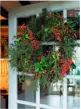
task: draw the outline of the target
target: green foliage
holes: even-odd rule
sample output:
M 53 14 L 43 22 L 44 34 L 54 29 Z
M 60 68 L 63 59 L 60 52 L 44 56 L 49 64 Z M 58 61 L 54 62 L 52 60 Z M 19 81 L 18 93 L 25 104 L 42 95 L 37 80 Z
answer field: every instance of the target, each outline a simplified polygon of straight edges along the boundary
M 10 55 L 11 63 L 12 67 L 16 67 L 17 69 L 17 71 L 25 72 L 34 74 L 34 78 L 32 80 L 32 86 L 38 87 L 37 86 L 37 82 L 39 79 L 40 83 L 40 86 L 44 88 L 47 83 L 55 82 L 63 78 L 66 74 L 69 71 L 70 67 L 74 68 L 72 62 L 72 58 L 74 51 L 74 47 L 77 46 L 76 41 L 75 43 L 74 29 L 72 23 L 72 21 L 68 20 L 65 25 L 63 21 L 64 19 L 57 13 L 49 11 L 48 13 L 47 9 L 43 9 L 42 12 L 39 17 L 35 18 L 35 17 L 32 18 L 30 24 L 29 22 L 29 26 L 23 28 L 23 33 L 20 35 L 16 37 L 14 37 L 14 44 L 10 45 Z M 55 42 L 55 44 L 50 46 L 52 46 L 52 49 L 48 50 L 48 46 L 47 47 L 47 51 L 46 49 L 43 53 L 43 49 L 44 45 L 40 45 L 43 43 L 41 42 L 48 42 L 49 45 L 49 42 Z M 22 77 L 20 77 L 20 82 L 24 80 L 24 76 Z M 58 46 L 58 50 L 54 49 Z M 61 61 L 62 59 L 62 63 Z
M 74 17 L 68 17 L 68 21 L 71 21 L 71 26 L 75 29 L 79 28 L 80 26 L 80 16 L 78 15 Z

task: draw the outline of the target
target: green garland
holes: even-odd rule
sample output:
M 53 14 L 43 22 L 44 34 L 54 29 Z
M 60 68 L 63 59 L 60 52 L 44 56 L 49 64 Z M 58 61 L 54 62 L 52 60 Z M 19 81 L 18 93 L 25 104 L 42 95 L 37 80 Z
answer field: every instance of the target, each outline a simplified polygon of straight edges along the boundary
M 74 69 L 74 64 L 72 60 L 72 58 L 74 51 L 74 47 L 78 45 L 77 43 L 76 45 L 76 40 L 75 40 L 77 37 L 73 28 L 70 23 L 70 21 L 65 24 L 64 22 L 64 18 L 57 13 L 53 12 L 49 12 L 45 9 L 43 9 L 43 10 L 39 17 L 37 18 L 33 18 L 29 24 L 29 26 L 26 26 L 24 23 L 21 27 L 23 30 L 22 34 L 19 35 L 14 37 L 14 44 L 10 45 L 10 51 L 11 65 L 16 68 L 19 73 L 20 70 L 20 72 L 32 74 L 34 75 L 33 79 L 33 83 L 37 84 L 36 83 L 36 82 L 39 78 L 40 84 L 40 86 L 46 87 L 44 86 L 48 83 L 49 83 L 57 81 L 63 78 L 67 73 L 70 69 L 72 66 Z M 23 80 L 22 77 L 21 80 Z

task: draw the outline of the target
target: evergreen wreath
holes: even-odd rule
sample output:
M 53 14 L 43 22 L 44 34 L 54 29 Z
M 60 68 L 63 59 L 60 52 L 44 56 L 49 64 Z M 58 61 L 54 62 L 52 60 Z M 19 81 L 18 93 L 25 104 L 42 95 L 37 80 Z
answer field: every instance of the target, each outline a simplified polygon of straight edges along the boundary
M 70 69 L 71 68 L 75 68 L 75 66 L 72 59 L 73 57 L 74 51 L 74 47 L 79 45 L 76 42 L 77 37 L 73 28 L 71 25 L 71 21 L 66 21 L 68 22 L 64 23 L 64 19 L 62 16 L 55 12 L 51 11 L 47 11 L 47 9 L 43 9 L 40 15 L 36 18 L 32 18 L 31 22 L 26 26 L 24 23 L 21 27 L 22 31 L 23 30 L 22 34 L 15 36 L 14 37 L 14 44 L 10 45 L 10 51 L 11 65 L 17 69 L 17 71 L 20 71 L 24 73 L 32 74 L 34 75 L 33 80 L 33 81 L 37 81 L 39 79 L 40 83 L 41 84 L 39 85 L 44 87 L 49 81 L 49 83 L 57 81 L 63 78 L 67 74 Z

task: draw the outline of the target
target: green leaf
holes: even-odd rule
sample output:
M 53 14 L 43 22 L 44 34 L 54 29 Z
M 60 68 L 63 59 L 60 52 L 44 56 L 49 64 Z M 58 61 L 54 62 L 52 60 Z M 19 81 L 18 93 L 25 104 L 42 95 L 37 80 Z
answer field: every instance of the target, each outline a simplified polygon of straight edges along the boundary
M 25 34 L 25 38 L 29 39 L 29 35 L 27 34 Z
M 76 75 L 80 75 L 80 70 L 78 69 L 76 73 Z
M 59 60 L 59 57 L 56 53 L 55 51 L 52 55 L 52 56 L 54 60 Z
M 16 39 L 16 42 L 20 42 L 21 41 L 21 37 L 20 37 Z
M 76 69 L 76 65 L 74 63 L 72 64 L 71 65 L 72 69 Z
M 40 64 L 44 64 L 46 60 L 46 59 L 43 55 L 40 62 Z
M 35 72 L 39 72 L 40 70 L 40 63 L 35 63 Z

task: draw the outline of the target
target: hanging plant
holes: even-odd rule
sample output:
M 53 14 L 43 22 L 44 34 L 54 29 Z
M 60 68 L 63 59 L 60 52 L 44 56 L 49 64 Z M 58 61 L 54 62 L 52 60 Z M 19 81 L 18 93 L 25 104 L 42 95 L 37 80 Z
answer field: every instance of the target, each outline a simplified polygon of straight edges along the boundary
M 58 14 L 59 13 L 51 12 L 51 11 L 49 12 L 45 9 L 44 8 L 41 14 L 40 14 L 38 18 L 33 18 L 30 23 L 27 27 L 24 23 L 21 27 L 23 30 L 22 34 L 19 35 L 14 37 L 14 44 L 10 45 L 10 53 L 11 63 L 12 67 L 16 68 L 18 72 L 20 71 L 24 73 L 32 74 L 34 75 L 33 80 L 33 81 L 37 81 L 39 79 L 40 83 L 41 84 L 39 85 L 44 87 L 48 82 L 50 83 L 56 81 L 57 81 L 63 78 L 74 64 L 72 59 L 73 57 L 74 51 L 74 47 L 79 45 L 76 43 L 76 39 L 77 37 L 73 28 L 70 24 L 71 23 L 67 21 L 65 25 L 63 17 Z M 48 48 L 44 50 L 45 45 Z M 51 45 L 51 49 L 47 49 L 49 48 L 50 48 Z

